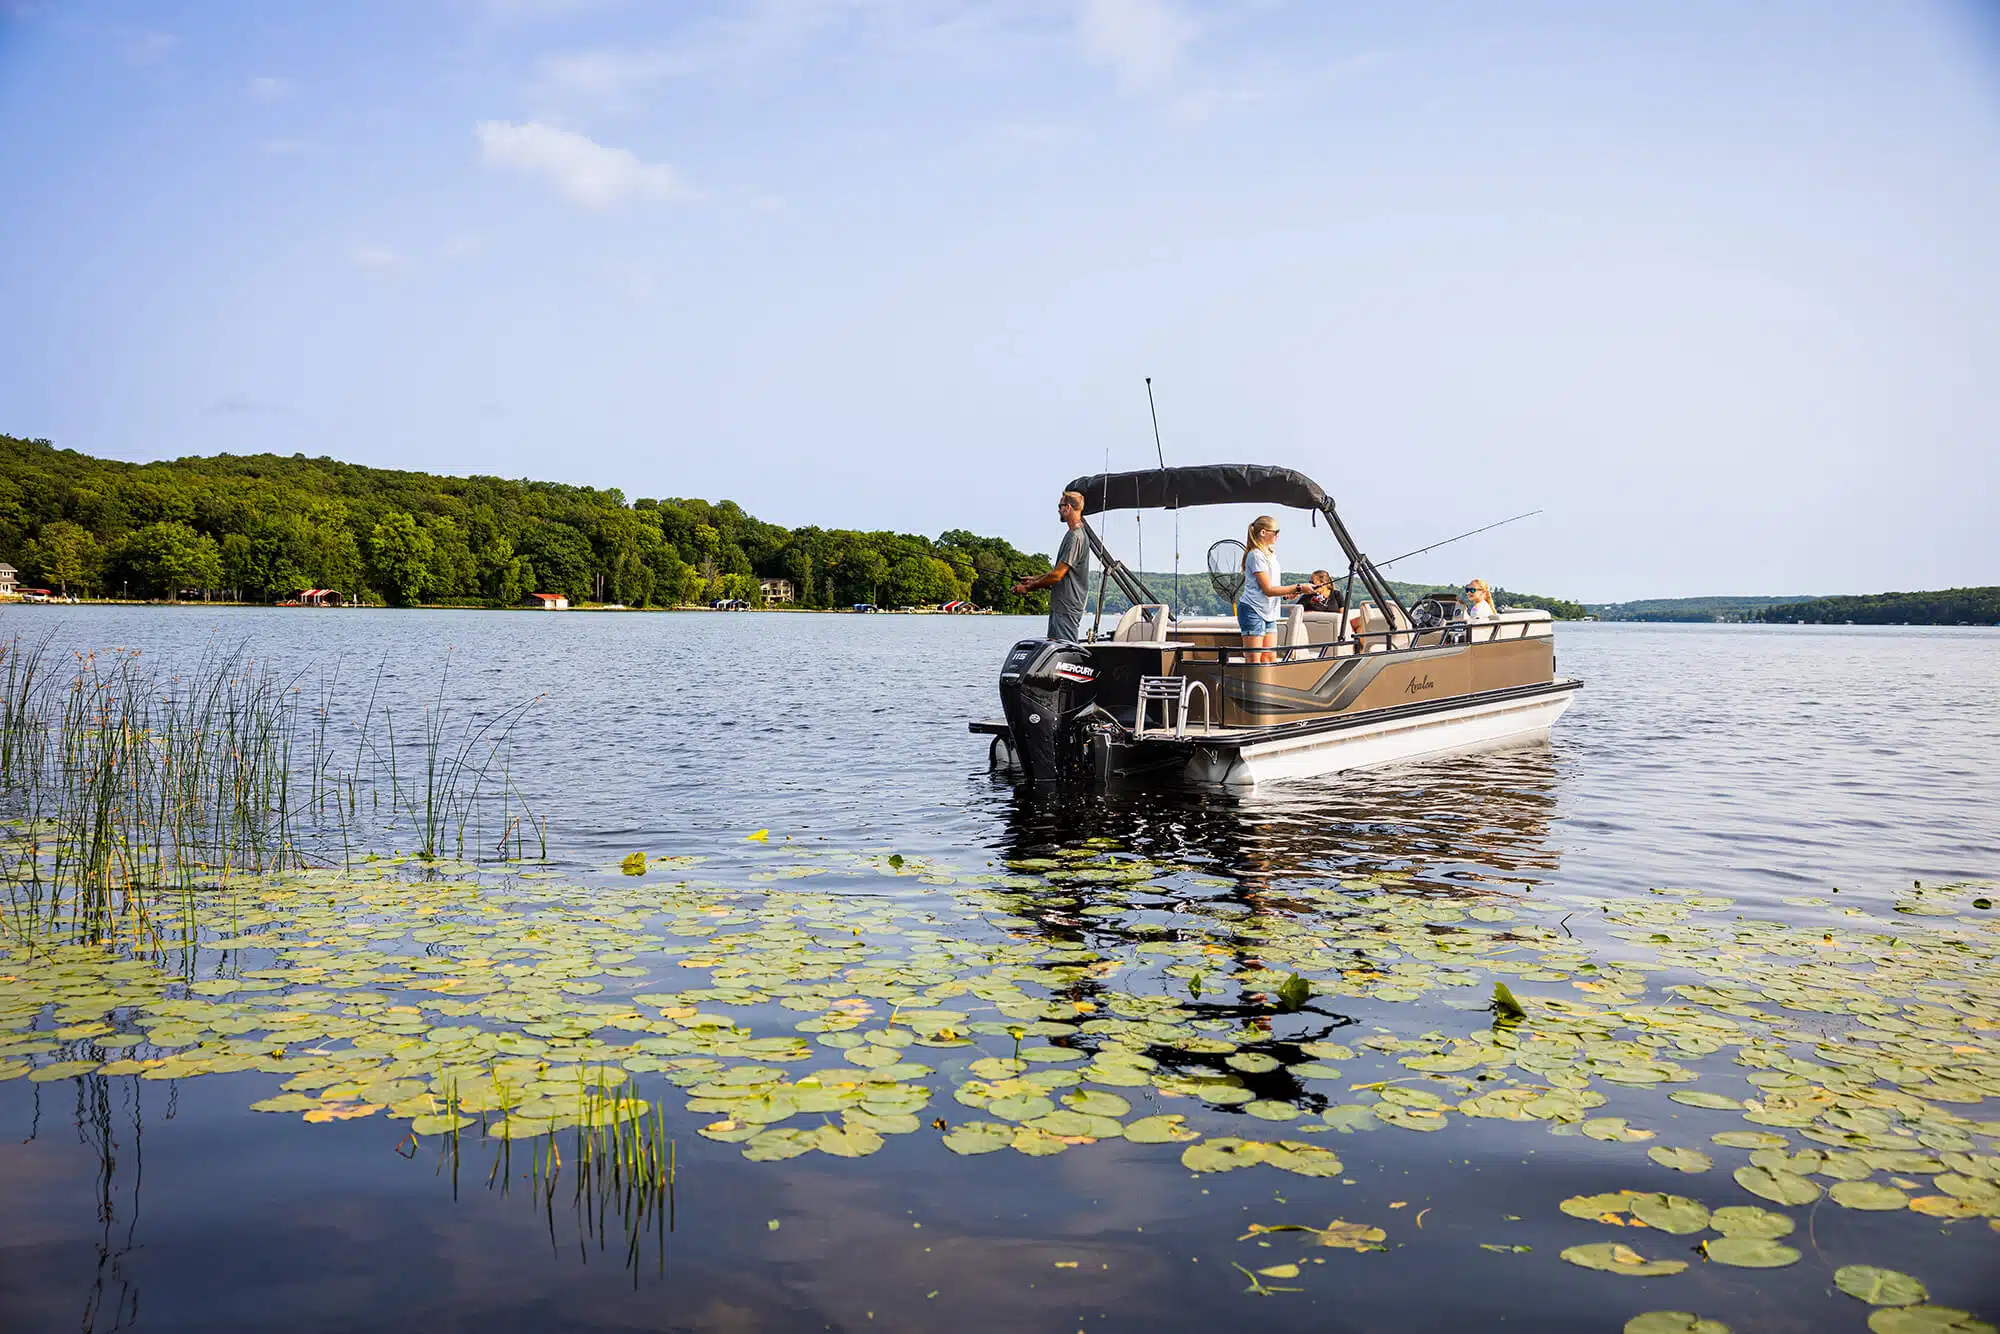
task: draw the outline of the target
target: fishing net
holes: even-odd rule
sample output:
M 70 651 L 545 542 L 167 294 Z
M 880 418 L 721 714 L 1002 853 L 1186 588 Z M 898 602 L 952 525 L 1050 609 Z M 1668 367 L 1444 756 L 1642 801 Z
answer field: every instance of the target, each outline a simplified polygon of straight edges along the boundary
M 1212 586 L 1219 597 L 1233 604 L 1237 601 L 1244 585 L 1244 564 L 1246 549 L 1243 543 L 1229 538 L 1214 543 L 1208 550 L 1207 563 Z

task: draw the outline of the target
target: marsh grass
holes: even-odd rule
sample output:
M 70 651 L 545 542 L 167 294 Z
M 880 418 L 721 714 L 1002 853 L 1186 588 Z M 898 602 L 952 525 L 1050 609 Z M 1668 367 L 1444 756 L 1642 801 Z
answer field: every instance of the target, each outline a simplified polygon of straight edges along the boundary
M 351 708 L 336 671 L 284 674 L 239 651 L 210 650 L 182 670 L 155 666 L 135 650 L 62 654 L 19 638 L 0 644 L 0 813 L 19 835 L 0 844 L 0 879 L 9 885 L 9 931 L 25 940 L 29 924 L 61 925 L 75 938 L 112 942 L 148 936 L 152 906 L 162 893 L 190 894 L 282 870 L 352 863 L 407 838 L 420 862 L 546 855 L 546 833 L 510 774 L 511 734 L 534 700 L 461 721 L 447 703 L 448 660 L 418 727 L 399 732 L 392 709 L 382 701 L 380 670 L 361 709 Z

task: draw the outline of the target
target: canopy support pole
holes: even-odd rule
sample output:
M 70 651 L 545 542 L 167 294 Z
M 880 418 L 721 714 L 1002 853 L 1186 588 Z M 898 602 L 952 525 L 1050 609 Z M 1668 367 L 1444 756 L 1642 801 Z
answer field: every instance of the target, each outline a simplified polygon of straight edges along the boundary
M 1387 582 L 1367 557 L 1360 552 L 1330 501 L 1321 512 L 1328 519 L 1330 529 L 1349 559 L 1351 571 L 1359 574 L 1378 606 L 1386 608 L 1392 606 L 1402 613 L 1405 623 L 1409 622 L 1408 610 L 1389 587 Z
M 1107 577 L 1113 581 L 1133 604 L 1156 604 L 1160 601 L 1144 583 L 1120 561 L 1113 557 L 1087 519 L 1082 522 L 1082 529 L 1093 552 L 1097 557 Z M 1102 596 L 1100 589 L 1100 608 Z

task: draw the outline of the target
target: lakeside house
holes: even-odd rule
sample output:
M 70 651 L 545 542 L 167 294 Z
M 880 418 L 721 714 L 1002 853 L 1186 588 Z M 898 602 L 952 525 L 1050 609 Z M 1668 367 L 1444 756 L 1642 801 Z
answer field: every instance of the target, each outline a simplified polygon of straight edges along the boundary
M 10 597 L 15 595 L 17 590 L 18 574 L 15 567 L 0 561 L 0 597 Z
M 566 596 L 556 593 L 535 592 L 528 595 L 523 604 L 525 607 L 552 611 L 569 609 L 570 604 Z
M 788 605 L 794 603 L 796 599 L 795 587 L 788 578 L 764 578 L 759 580 L 765 605 Z

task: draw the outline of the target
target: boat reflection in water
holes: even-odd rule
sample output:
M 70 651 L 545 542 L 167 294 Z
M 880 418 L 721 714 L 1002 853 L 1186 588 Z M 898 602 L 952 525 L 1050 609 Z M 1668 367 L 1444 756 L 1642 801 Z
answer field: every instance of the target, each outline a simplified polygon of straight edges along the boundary
M 1464 757 L 1244 798 L 1145 792 L 1076 801 L 1049 787 L 1015 789 L 1002 845 L 1005 860 L 1034 871 L 1065 862 L 1085 870 L 1045 870 L 1051 885 L 1014 894 L 1009 905 L 1021 932 L 1065 949 L 1043 984 L 1080 1014 L 1116 1012 L 1118 990 L 1135 988 L 1133 976 L 1098 979 L 1076 953 L 1115 957 L 1199 935 L 1199 955 L 1176 949 L 1160 958 L 1161 973 L 1135 986 L 1172 998 L 1178 1015 L 1230 1037 L 1209 1053 L 1170 1043 L 1147 1047 L 1163 1072 L 1202 1082 L 1204 1098 L 1226 1083 L 1237 1099 L 1290 1103 L 1309 1115 L 1330 1106 L 1329 1085 L 1311 1085 L 1292 1071 L 1314 1060 L 1309 1044 L 1338 1041 L 1362 1017 L 1341 997 L 1315 994 L 1261 957 L 1271 942 L 1295 938 L 1300 922 L 1325 925 L 1326 944 L 1345 970 L 1372 975 L 1406 957 L 1390 944 L 1341 936 L 1346 909 L 1391 888 L 1400 896 L 1434 899 L 1445 917 L 1480 903 L 1503 903 L 1529 891 L 1559 868 L 1551 829 L 1558 816 L 1558 768 L 1551 748 L 1545 743 L 1498 754 Z M 1443 1003 L 1468 1010 L 1485 1006 L 1486 993 L 1470 990 Z M 1131 877 L 1100 880 L 1122 865 L 1135 868 Z
M 1454 887 L 1532 885 L 1557 869 L 1560 855 L 1550 836 L 1558 806 L 1558 770 L 1553 748 L 1545 740 L 1516 748 L 1237 794 L 1114 789 L 1086 800 L 1050 787 L 1013 787 L 1002 847 L 1009 858 L 1043 857 L 1091 839 L 1114 839 L 1118 847 L 1151 859 L 1199 864 L 1238 878 L 1246 894 L 1287 878 L 1329 879 L 1387 872 L 1409 876 L 1421 887 L 1449 893 Z

